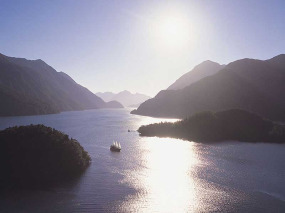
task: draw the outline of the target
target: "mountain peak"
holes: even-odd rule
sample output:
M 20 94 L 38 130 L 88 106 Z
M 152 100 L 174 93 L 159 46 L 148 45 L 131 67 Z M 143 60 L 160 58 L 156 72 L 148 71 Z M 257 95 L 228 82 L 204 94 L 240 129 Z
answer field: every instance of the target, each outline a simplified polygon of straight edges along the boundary
M 272 65 L 280 69 L 283 69 L 284 71 L 285 67 L 285 54 L 282 54 L 278 55 L 266 61 L 268 62 Z
M 134 94 L 127 90 L 125 90 L 118 93 L 117 94 L 108 92 L 100 93 L 96 93 L 96 95 L 97 95 L 103 99 L 105 101 L 113 101 L 113 100 L 117 101 L 121 103 L 125 106 L 136 106 L 142 103 L 150 98 L 150 97 L 143 94 L 136 93 Z
M 125 90 L 118 93 L 118 94 L 131 95 L 133 94 L 129 91 L 127 90 Z
M 276 56 L 266 61 L 275 60 L 285 60 L 285 54 L 280 54 Z
M 222 65 L 216 62 L 210 61 L 212 60 L 207 60 L 205 61 L 204 61 L 194 67 L 191 71 L 195 70 L 196 69 L 211 69 L 212 67 L 221 66 L 225 66 L 223 65 Z
M 171 85 L 169 86 L 167 90 L 173 90 L 182 89 L 189 85 L 198 81 L 203 78 L 214 74 L 223 69 L 225 65 L 221 65 L 215 62 L 208 60 L 205 61 L 195 66 L 192 70 L 187 73 L 183 75 Z
M 204 64 L 220 64 L 218 63 L 210 60 L 206 60 L 197 65 L 198 66 Z
M 40 63 L 44 63 L 47 64 L 41 59 L 37 59 L 35 60 L 30 60 L 33 61 Z

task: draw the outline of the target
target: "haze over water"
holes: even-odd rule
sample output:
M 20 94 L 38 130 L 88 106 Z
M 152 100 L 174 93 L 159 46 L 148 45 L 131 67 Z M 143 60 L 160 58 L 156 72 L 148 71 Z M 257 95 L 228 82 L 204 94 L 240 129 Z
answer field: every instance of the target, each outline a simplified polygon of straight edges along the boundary
M 93 162 L 84 175 L 77 180 L 59 186 L 50 190 L 16 191 L 0 192 L 0 212 L 94 212 L 98 211 L 113 212 L 249 212 L 285 212 L 285 164 L 285 145 L 229 142 L 210 145 L 167 138 L 145 137 L 140 137 L 137 132 L 128 130 L 137 130 L 140 125 L 165 120 L 133 115 L 129 114 L 130 109 L 119 109 L 117 110 L 95 110 L 76 112 L 67 112 L 51 115 L 16 117 L 0 117 L 0 130 L 15 125 L 42 124 L 53 127 L 68 134 L 79 141 L 84 148 L 90 153 Z M 113 140 L 118 140 L 122 146 L 121 153 L 111 153 L 109 147 Z

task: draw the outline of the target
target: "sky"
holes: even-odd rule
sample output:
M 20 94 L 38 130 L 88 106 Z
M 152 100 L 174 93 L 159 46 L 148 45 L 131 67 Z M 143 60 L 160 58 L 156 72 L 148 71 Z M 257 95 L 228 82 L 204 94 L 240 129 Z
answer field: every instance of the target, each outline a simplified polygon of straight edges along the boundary
M 10 56 L 31 59 L 42 59 L 58 71 L 62 71 L 68 74 L 77 82 L 94 92 L 103 92 L 107 91 L 118 92 L 124 90 L 142 93 L 152 96 L 156 95 L 160 90 L 165 89 L 183 74 L 189 71 L 196 65 L 206 60 L 211 60 L 222 64 L 226 64 L 232 61 L 244 58 L 268 59 L 285 52 L 285 0 L 205 0 L 201 1 L 181 0 L 174 1 L 126 0 L 50 0 L 46 1 L 32 0 L 0 0 L 0 53 Z

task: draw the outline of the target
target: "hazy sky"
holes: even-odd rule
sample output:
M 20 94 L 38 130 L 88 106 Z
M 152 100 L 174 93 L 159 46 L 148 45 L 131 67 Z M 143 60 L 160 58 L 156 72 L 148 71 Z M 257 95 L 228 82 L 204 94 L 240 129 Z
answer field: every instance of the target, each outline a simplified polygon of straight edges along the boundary
M 0 52 L 8 56 L 23 57 L 29 59 L 41 59 L 59 71 L 66 72 L 76 81 L 94 92 L 105 91 L 117 92 L 125 89 L 135 92 L 143 93 L 153 96 L 160 90 L 166 88 L 178 78 L 199 63 L 207 59 L 224 64 L 237 59 L 250 58 L 267 59 L 285 52 L 285 0 L 241 0 L 165 1 L 131 0 L 127 1 L 89 0 L 48 0 L 44 1 L 36 0 L 0 0 Z

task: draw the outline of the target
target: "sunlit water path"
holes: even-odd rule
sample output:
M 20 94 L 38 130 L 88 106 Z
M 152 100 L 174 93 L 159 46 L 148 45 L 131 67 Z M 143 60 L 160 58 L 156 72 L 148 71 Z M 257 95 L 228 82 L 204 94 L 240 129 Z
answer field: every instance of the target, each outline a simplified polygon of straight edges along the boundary
M 118 110 L 95 110 L 76 112 L 65 112 L 60 114 L 50 115 L 0 118 L 0 129 L 16 125 L 36 124 L 41 123 L 55 128 L 64 132 L 77 139 L 90 154 L 93 161 L 86 173 L 78 180 L 64 184 L 51 190 L 26 191 L 1 191 L 0 196 L 0 212 L 285 212 L 285 145 L 256 144 L 231 142 L 209 145 L 167 138 L 147 137 L 140 137 L 136 131 L 140 125 L 164 120 L 140 116 L 131 115 L 129 109 L 120 109 Z M 113 153 L 109 151 L 109 147 L 113 140 L 118 140 L 122 146 L 122 153 Z

